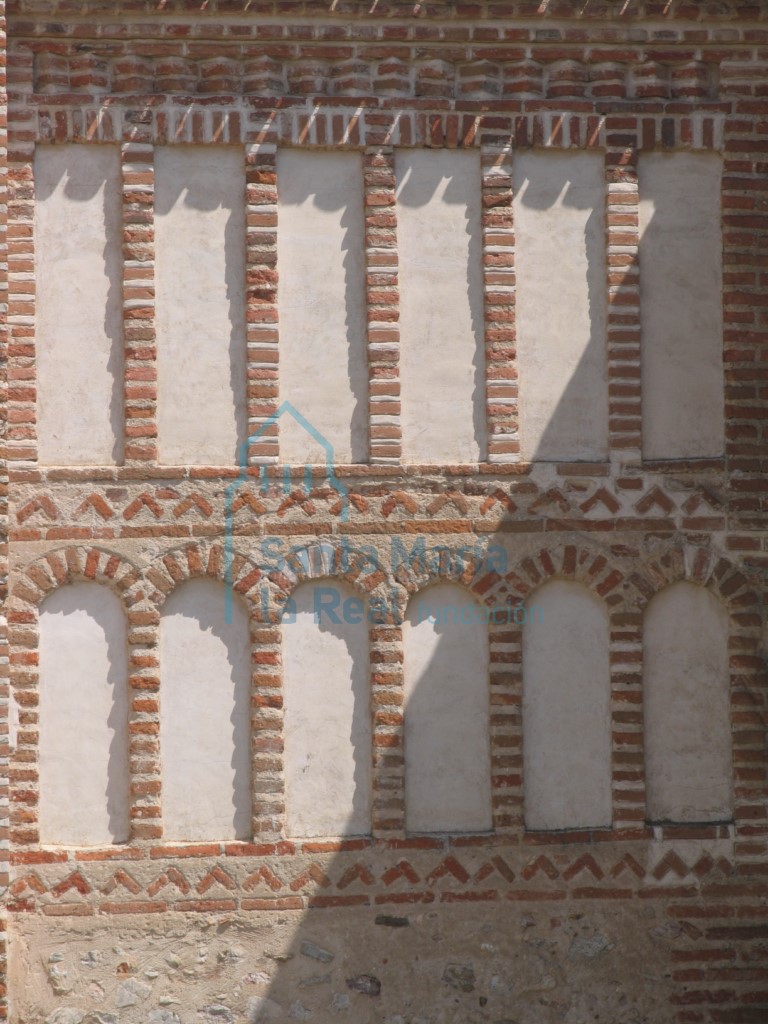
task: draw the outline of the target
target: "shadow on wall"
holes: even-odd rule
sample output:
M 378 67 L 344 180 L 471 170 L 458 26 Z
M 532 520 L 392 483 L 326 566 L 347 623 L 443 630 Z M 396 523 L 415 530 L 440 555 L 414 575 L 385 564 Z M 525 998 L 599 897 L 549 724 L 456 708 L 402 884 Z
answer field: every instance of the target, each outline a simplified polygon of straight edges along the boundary
M 281 274 L 281 392 L 341 451 L 350 448 L 338 461 L 366 462 L 368 447 L 368 371 L 366 347 L 364 216 L 360 159 L 350 153 L 317 153 L 288 150 L 278 153 L 281 229 L 278 233 L 278 262 Z M 333 386 L 342 343 L 346 354 L 347 394 L 340 394 Z M 296 444 L 296 427 L 285 422 L 291 452 Z M 310 449 L 300 460 L 309 461 Z M 334 333 L 343 333 L 343 341 Z
M 125 617 L 119 598 L 95 583 L 76 583 L 52 592 L 42 605 L 40 627 L 40 673 L 50 684 L 41 688 L 40 699 L 40 757 L 40 841 L 72 844 L 125 842 L 130 832 L 128 791 L 129 787 L 128 737 L 125 726 L 128 716 L 128 661 Z M 89 750 L 89 758 L 81 756 L 83 750 Z M 73 748 L 79 755 L 73 759 Z
M 514 217 L 516 244 L 516 318 L 519 377 L 520 428 L 523 460 L 530 461 L 604 460 L 608 455 L 607 303 L 604 162 L 602 153 L 517 153 L 513 166 Z
M 408 832 L 484 832 L 492 828 L 489 678 L 489 628 L 483 620 L 483 610 L 467 589 L 452 583 L 435 583 L 412 597 L 406 609 L 403 627 L 406 774 L 405 779 L 405 824 Z M 504 770 L 497 762 L 495 771 Z
M 522 408 L 529 439 L 524 455 L 532 461 L 604 458 L 607 449 L 606 286 L 603 157 L 589 154 L 536 154 L 518 156 L 515 171 L 517 249 L 527 251 L 530 263 L 517 259 Z M 367 835 L 371 811 L 371 719 L 367 625 L 315 621 L 311 584 L 295 592 L 295 621 L 284 627 L 286 794 L 296 809 L 288 813 L 292 835 L 336 835 Z M 456 589 L 438 585 L 417 596 L 404 624 L 406 667 L 405 741 L 413 778 L 406 778 L 406 820 L 411 833 L 481 831 L 491 826 L 487 628 L 418 619 L 419 601 L 450 609 L 458 599 Z M 208 714 L 221 696 L 214 681 L 227 677 L 234 691 L 223 721 L 217 723 L 223 747 L 234 741 L 235 753 L 229 765 L 233 801 L 226 808 L 233 837 L 247 835 L 249 770 L 240 753 L 248 751 L 248 625 L 241 608 L 232 627 L 225 625 L 221 587 L 197 581 L 181 586 L 165 605 L 163 631 L 176 630 L 174 645 L 182 655 L 170 671 L 168 651 L 162 653 L 163 676 L 179 683 L 175 699 L 164 693 L 162 719 L 174 727 L 179 742 L 186 741 L 187 776 L 179 780 L 197 801 L 206 783 L 198 781 L 193 763 L 204 761 L 206 735 L 216 725 Z M 388 949 L 397 958 L 398 944 L 371 940 L 371 950 L 360 944 L 360 937 L 373 932 L 377 907 L 295 912 L 295 933 L 284 958 L 298 955 L 304 938 L 320 943 L 326 928 L 334 932 L 342 968 L 353 975 Z M 251 1020 L 301 1019 L 303 1013 L 295 963 L 278 964 L 251 1015 Z M 475 429 L 479 439 L 484 433 L 484 374 L 482 358 L 482 311 L 474 298 L 472 269 L 468 266 L 466 280 L 478 352 L 474 365 Z M 367 395 L 350 356 L 350 385 L 355 398 L 354 425 L 367 417 Z M 435 169 L 432 186 L 412 196 L 406 180 L 400 194 L 401 203 L 426 203 L 444 184 L 443 172 Z M 350 226 L 342 215 L 347 302 L 357 275 L 351 256 Z M 443 946 L 424 953 L 425 959 L 461 954 L 436 921 L 433 931 Z M 184 194 L 183 202 L 207 210 L 221 201 L 203 187 Z M 316 201 L 335 212 L 346 202 L 341 192 L 317 198 L 308 187 L 294 201 Z M 509 904 L 503 908 L 503 920 L 517 934 L 523 926 L 524 912 Z M 201 633 L 211 642 L 207 657 L 183 660 L 184 651 L 195 653 Z M 365 1009 L 352 1006 L 356 1021 L 381 1020 L 374 1004 Z M 466 195 L 447 184 L 443 201 L 465 205 Z M 506 995 L 494 1013 L 516 1012 L 515 995 Z M 422 1017 L 394 1015 L 391 1024 L 416 1024 Z M 183 193 L 167 193 L 162 209 L 170 209 Z M 338 914 L 342 927 L 327 926 L 321 916 Z M 343 1001 L 326 1007 L 328 1016 L 349 1008 Z M 470 254 L 479 253 L 479 240 L 470 232 Z M 363 340 L 348 330 L 349 347 Z M 347 328 L 355 317 L 346 307 Z M 109 762 L 108 777 L 119 777 Z M 451 774 L 460 763 L 461 778 Z M 332 863 L 326 873 L 336 878 Z M 297 797 L 305 783 L 305 799 Z
M 535 154 L 519 157 L 514 174 L 517 251 L 525 238 L 530 265 L 517 260 L 518 328 L 522 304 L 527 304 L 519 350 L 523 419 L 529 438 L 522 455 L 529 461 L 603 460 L 607 455 L 608 419 L 604 156 Z M 467 947 L 485 932 L 503 956 L 520 956 L 519 935 L 534 922 L 521 905 L 505 905 L 495 917 L 468 914 L 470 935 L 464 932 L 455 908 L 404 904 L 295 912 L 293 940 L 283 946 L 268 985 L 249 1003 L 251 1022 L 308 1017 L 330 1021 L 348 1009 L 356 1021 L 414 1024 L 453 1020 L 555 1020 L 555 1007 L 533 994 L 516 993 L 514 984 L 502 989 L 503 962 L 495 979 L 500 987 L 484 1012 L 477 993 L 458 1002 L 454 988 L 468 993 L 474 985 L 445 987 L 444 962 L 464 963 Z M 463 588 L 438 584 L 416 595 L 406 611 L 404 627 L 405 677 L 404 740 L 408 765 L 405 781 L 406 829 L 411 836 L 481 833 L 492 828 L 491 771 L 520 772 L 522 751 L 510 750 L 492 769 L 489 743 L 488 626 L 458 627 L 449 620 L 458 600 L 465 607 L 475 603 Z M 485 436 L 485 381 L 481 308 L 474 300 L 472 269 L 466 269 L 476 347 L 473 403 L 477 438 Z M 442 170 L 435 164 L 431 190 L 422 178 L 414 194 L 405 179 L 397 198 L 404 205 L 428 202 L 442 188 L 444 202 L 466 205 L 466 192 L 446 181 Z M 357 787 L 370 784 L 370 770 L 360 771 L 360 751 L 355 751 L 354 795 L 347 804 L 350 814 L 340 836 L 366 836 L 370 830 L 359 826 L 361 807 L 370 805 L 370 792 L 360 795 Z M 377 993 L 379 980 L 367 971 L 394 971 L 399 992 L 384 1006 L 356 993 Z M 316 671 L 304 669 L 307 691 L 313 686 L 321 703 L 332 666 L 318 662 Z M 296 623 L 284 626 L 283 651 L 287 670 L 306 638 L 295 635 Z M 366 708 L 369 697 L 350 665 L 349 674 L 335 681 Z M 347 750 L 362 738 L 364 755 L 370 748 L 370 734 L 356 725 L 339 740 Z M 302 961 L 306 974 L 317 968 L 315 984 L 325 980 L 326 1005 L 318 1007 L 316 990 L 301 974 Z M 289 761 L 291 687 L 285 685 L 286 757 Z M 341 854 L 325 871 L 334 880 L 350 861 Z M 595 726 L 610 755 L 610 721 Z M 301 598 L 307 626 L 312 585 L 303 585 Z M 470 258 L 480 259 L 480 240 L 470 230 Z M 588 758 L 589 733 L 583 730 L 577 756 Z M 595 682 L 589 672 L 590 650 L 583 651 L 586 683 Z M 436 621 L 423 620 L 424 604 L 439 615 Z M 401 931 L 410 918 L 430 923 Z M 600 780 L 599 801 L 606 807 L 605 780 Z M 313 964 L 312 958 L 334 959 L 333 965 Z M 558 806 L 563 802 L 548 786 L 548 794 Z M 352 993 L 331 995 L 331 970 L 335 989 Z M 332 801 L 334 794 L 326 791 L 321 800 Z M 610 781 L 606 812 L 610 820 Z M 544 709 L 545 726 L 553 724 Z M 604 700 L 597 710 L 605 718 Z
M 514 164 L 515 224 L 517 243 L 518 351 L 523 454 L 525 460 L 602 459 L 607 453 L 606 277 L 603 167 L 601 154 L 536 152 L 517 154 Z M 211 156 L 197 147 L 158 149 L 155 215 L 160 221 L 178 207 L 204 212 L 228 209 L 224 238 L 226 290 L 229 301 L 229 382 L 239 444 L 246 437 L 245 358 L 241 262 L 232 256 L 244 247 L 242 216 L 235 216 L 233 192 Z M 354 399 L 350 435 L 353 439 L 352 461 L 364 461 L 367 447 L 367 365 L 356 355 L 364 350 L 365 319 L 360 307 L 364 286 L 359 216 L 352 215 L 345 183 L 334 185 L 333 176 L 312 174 L 313 159 L 327 161 L 332 154 L 300 154 L 309 164 L 302 174 L 290 174 L 279 198 L 284 207 L 309 205 L 340 215 L 349 388 Z M 482 456 L 485 445 L 485 382 L 481 269 L 482 259 L 480 224 L 467 214 L 464 278 L 474 344 L 472 411 L 474 435 Z M 398 203 L 405 208 L 423 208 L 438 202 L 469 209 L 465 174 L 451 175 L 450 159 L 431 151 L 403 171 L 398 187 Z M 102 252 L 104 272 L 110 282 L 105 324 L 110 343 L 108 372 L 112 380 L 111 418 L 115 460 L 120 458 L 123 409 L 122 377 L 123 345 L 115 325 L 121 322 L 122 289 L 119 244 L 110 237 Z M 67 197 L 85 201 L 102 191 L 107 221 L 119 200 L 97 175 L 81 173 L 79 147 L 69 147 L 71 170 L 64 162 L 58 176 L 41 175 L 36 185 L 38 201 L 44 202 L 62 182 Z M 201 229 L 194 239 L 200 251 L 200 293 L 204 294 L 206 253 L 218 248 Z M 433 346 L 421 359 L 432 359 L 438 374 L 443 349 L 429 336 L 425 341 Z M 169 316 L 184 316 L 185 303 L 169 304 Z M 312 269 L 322 272 L 323 251 L 313 254 Z M 187 404 L 196 409 L 205 402 L 201 394 Z M 436 397 L 426 392 L 421 399 L 426 406 Z M 448 156 L 474 158 L 476 154 L 452 153 Z M 352 154 L 337 154 L 334 159 L 349 160 Z M 410 338 L 403 336 L 402 345 L 406 353 Z M 438 280 L 439 268 L 430 268 Z M 452 281 L 461 268 L 453 268 Z
M 114 149 L 114 167 L 109 174 L 104 172 L 104 160 L 95 160 L 89 146 L 38 147 L 35 163 L 35 206 L 50 200 L 58 190 L 70 201 L 87 202 L 101 196 L 106 239 L 95 261 L 101 264 L 108 284 L 103 326 L 108 345 L 106 372 L 111 381 L 109 408 L 109 419 L 113 441 L 111 456 L 113 462 L 119 463 L 123 456 L 124 412 L 124 349 L 122 331 L 123 302 L 121 218 L 122 210 L 120 191 L 116 186 L 119 179 L 119 150 Z M 46 225 L 48 251 L 55 247 L 59 259 L 81 261 L 85 255 L 81 247 L 89 249 L 98 244 L 93 237 L 85 240 L 81 234 L 77 236 L 75 252 L 71 247 L 72 225 L 68 219 L 56 222 L 52 217 Z M 81 292 L 76 271 L 66 283 L 66 296 L 59 297 L 71 308 L 74 299 L 75 309 L 87 307 L 92 297 Z M 83 366 L 83 374 L 92 375 L 92 365 Z M 77 408 L 68 407 L 67 415 L 77 415 Z M 89 378 L 83 384 L 84 395 L 88 393 Z M 45 282 L 38 279 L 38 288 L 45 288 Z M 77 356 L 72 352 L 67 355 L 74 362 Z
M 285 770 L 287 829 L 291 836 L 360 835 L 370 832 L 372 793 L 370 677 L 367 622 L 346 621 L 344 616 L 317 614 L 317 587 L 307 583 L 295 592 L 289 612 L 284 617 L 283 638 Z M 333 581 L 342 603 L 357 597 L 348 586 Z
M 248 611 L 238 595 L 232 603 L 230 623 L 222 614 L 222 585 L 212 580 L 193 579 L 174 589 L 163 607 L 160 625 L 160 664 L 165 666 L 161 686 L 161 722 L 160 741 L 163 754 L 164 833 L 172 840 L 229 839 L 248 839 L 251 833 L 250 698 L 250 655 Z
M 164 329 L 175 342 L 174 356 L 181 371 L 178 379 L 173 375 L 176 388 L 193 387 L 195 393 L 173 403 L 186 410 L 173 428 L 174 433 L 187 430 L 193 450 L 196 442 L 205 444 L 208 439 L 198 435 L 203 410 L 210 401 L 211 376 L 194 372 L 188 361 L 203 354 L 196 337 L 202 335 L 209 346 L 218 343 L 218 329 L 225 320 L 218 315 L 219 285 L 223 268 L 230 329 L 228 347 L 230 403 L 222 407 L 223 414 L 235 416 L 235 441 L 227 459 L 233 464 L 247 433 L 247 378 L 244 256 L 246 241 L 244 197 L 238 183 L 246 184 L 239 149 L 225 146 L 220 153 L 203 147 L 164 147 L 155 149 L 156 178 L 154 195 L 158 262 L 165 256 L 164 271 L 158 287 L 158 333 Z M 184 211 L 213 214 L 217 211 L 227 212 L 222 250 L 220 234 L 203 218 L 183 218 Z M 161 250 L 160 227 L 162 220 L 181 211 L 174 224 L 180 238 L 166 237 Z M 173 436 L 174 461 L 180 460 L 185 438 Z M 159 398 L 171 395 L 171 384 L 158 379 Z M 173 273 L 174 247 L 181 265 L 182 281 Z M 184 259 L 181 247 L 194 246 L 194 262 Z M 186 332 L 192 343 L 187 356 L 180 342 Z M 158 378 L 165 369 L 159 348 Z M 162 457 L 162 415 L 159 424 Z M 184 289 L 189 289 L 189 301 L 185 301 Z
M 399 271 L 401 303 L 409 296 L 409 275 L 419 268 L 422 294 L 411 298 L 412 305 L 420 304 L 431 313 L 422 327 L 424 334 L 417 338 L 409 335 L 407 322 L 401 318 L 401 374 L 404 399 L 417 397 L 413 392 L 409 395 L 407 375 L 415 372 L 419 363 L 428 367 L 433 376 L 429 388 L 418 395 L 421 429 L 428 432 L 432 421 L 430 403 L 442 396 L 433 392 L 444 390 L 450 396 L 450 374 L 461 375 L 462 367 L 455 365 L 464 353 L 455 351 L 442 335 L 448 322 L 454 331 L 468 329 L 472 337 L 472 426 L 479 459 L 486 459 L 485 379 L 482 230 L 480 196 L 480 155 L 475 151 L 407 150 L 395 152 L 397 206 L 404 210 L 422 210 L 426 214 L 420 221 L 422 233 L 417 250 L 412 237 L 407 263 L 401 258 Z M 446 320 L 446 310 L 452 311 L 454 295 L 442 293 L 443 286 L 459 288 L 464 282 L 469 321 Z M 457 207 L 459 211 L 452 211 L 450 225 L 467 236 L 459 242 L 446 238 L 446 225 L 438 224 L 432 231 L 432 223 L 441 206 Z M 464 227 L 459 229 L 456 212 L 465 210 Z M 430 304 L 423 293 L 427 291 L 436 295 Z M 430 442 L 440 448 L 440 438 L 429 437 Z M 463 453 L 454 462 L 468 461 Z M 445 301 L 445 310 L 438 307 L 441 300 Z M 438 423 L 443 424 L 443 418 L 438 411 Z M 419 351 L 413 350 L 418 341 Z

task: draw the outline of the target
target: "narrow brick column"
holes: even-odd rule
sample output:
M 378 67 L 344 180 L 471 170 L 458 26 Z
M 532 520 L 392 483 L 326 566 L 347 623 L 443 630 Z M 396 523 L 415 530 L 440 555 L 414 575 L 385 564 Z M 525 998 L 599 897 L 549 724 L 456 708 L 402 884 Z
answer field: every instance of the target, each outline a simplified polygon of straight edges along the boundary
M 522 630 L 512 614 L 511 621 L 491 625 L 489 634 L 490 654 L 490 741 L 491 756 L 493 829 L 498 832 L 518 832 L 523 826 L 522 700 L 523 692 L 522 667 Z
M 399 346 L 400 342 L 399 315 L 399 295 L 394 156 L 392 148 L 371 148 L 364 155 L 366 293 L 368 328 L 369 394 L 369 443 L 370 461 L 374 464 L 400 463 L 402 455 L 400 412 Z
M 278 409 L 279 393 L 278 371 L 279 351 L 279 331 L 277 297 L 278 280 L 277 261 L 277 198 L 276 151 L 274 145 L 249 145 L 246 149 L 247 225 L 247 364 L 248 438 L 263 430 L 263 434 L 249 446 L 249 462 L 264 463 L 277 462 L 279 454 L 278 423 L 265 427 L 265 422 Z
M 280 839 L 285 830 L 285 807 L 283 761 L 283 703 L 281 637 L 281 627 L 276 623 L 260 621 L 251 624 L 252 660 L 252 690 L 251 739 L 252 773 L 253 834 L 258 841 Z
M 640 323 L 638 248 L 639 241 L 637 167 L 638 125 L 635 117 L 609 117 L 606 122 L 606 217 L 608 284 L 608 310 L 607 329 L 609 400 L 609 450 L 623 458 L 640 456 L 641 445 Z
M 638 262 L 639 227 L 637 169 L 639 124 L 635 117 L 608 117 L 605 124 L 605 224 L 607 253 L 608 452 L 614 458 L 624 460 L 642 457 L 642 412 L 640 386 L 640 278 Z M 613 828 L 630 829 L 641 827 L 645 817 L 645 765 L 643 751 L 642 625 L 642 614 L 614 610 L 611 615 L 611 783 Z
M 122 145 L 123 255 L 123 302 L 125 361 L 124 371 L 125 389 L 125 463 L 152 463 L 157 461 L 157 378 L 155 316 L 154 189 L 154 158 L 151 143 L 136 141 Z
M 9 462 L 36 462 L 37 456 L 35 370 L 34 347 L 34 229 L 33 164 L 37 122 L 37 111 L 24 105 L 32 87 L 32 53 L 22 52 L 12 58 L 8 68 L 8 89 L 18 100 L 8 114 L 12 139 L 7 150 L 7 293 L 8 391 L 6 453 Z
M 10 809 L 8 814 L 10 831 L 9 835 L 11 848 L 39 843 L 39 833 L 37 825 L 37 802 L 39 781 L 37 739 L 38 725 L 38 656 L 39 640 L 37 611 L 29 602 L 29 592 L 23 590 L 21 600 L 8 610 L 10 648 L 13 654 L 10 660 L 10 669 L 18 712 L 18 724 L 9 772 Z M 30 799 L 34 802 L 31 808 L 27 805 Z M 18 796 L 13 790 L 21 790 Z
M 643 617 L 639 610 L 613 610 L 610 619 L 610 639 L 612 740 L 612 786 L 613 828 L 619 830 L 642 828 L 646 815 L 645 769 L 643 741 L 643 687 L 642 683 Z
M 129 752 L 131 837 L 136 840 L 157 839 L 162 835 L 160 721 L 159 615 L 155 607 L 139 605 L 131 609 L 128 617 L 130 710 L 129 715 Z
M 515 264 L 512 201 L 511 159 L 508 151 L 483 146 L 482 153 L 483 260 L 484 266 L 486 395 L 487 437 L 487 460 L 494 463 L 510 463 L 518 460 L 520 451 L 518 429 L 518 385 L 515 352 Z
M 373 626 L 370 631 L 371 691 L 373 730 L 373 793 L 372 830 L 375 837 L 390 835 L 403 836 L 405 829 L 405 818 L 403 720 L 404 690 L 402 626 L 388 624 Z

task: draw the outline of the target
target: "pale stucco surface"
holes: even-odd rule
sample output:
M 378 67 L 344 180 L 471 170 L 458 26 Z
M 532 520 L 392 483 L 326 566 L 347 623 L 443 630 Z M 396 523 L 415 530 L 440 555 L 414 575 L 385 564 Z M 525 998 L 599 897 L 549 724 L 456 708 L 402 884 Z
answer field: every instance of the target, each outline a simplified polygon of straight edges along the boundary
M 354 153 L 310 152 L 286 149 L 278 152 L 278 248 L 280 339 L 280 398 L 289 401 L 332 446 L 336 463 L 367 462 L 367 379 L 363 190 L 361 155 Z M 297 463 L 325 462 L 325 453 L 318 441 L 287 415 L 279 423 L 282 461 Z
M 128 721 L 128 674 L 125 619 L 118 597 L 95 583 L 76 583 L 53 592 L 43 604 L 40 617 L 40 668 L 39 713 L 40 717 L 39 808 L 41 843 L 84 846 L 126 841 L 129 832 Z
M 488 665 L 489 661 L 487 625 L 481 621 L 481 609 L 464 588 L 449 584 L 438 584 L 417 595 L 411 602 L 403 628 L 404 653 L 406 826 L 409 831 L 482 831 L 491 828 Z
M 421 463 L 452 463 L 483 459 L 486 446 L 483 332 L 483 294 L 481 240 L 481 186 L 479 153 L 444 150 L 397 150 L 396 159 L 401 344 L 400 348 L 403 461 Z
M 649 817 L 657 821 L 718 821 L 732 818 L 732 767 L 728 647 L 728 616 L 725 607 L 703 587 L 680 581 L 654 596 L 644 618 L 644 705 L 647 802 Z
M 157 147 L 155 197 L 156 298 L 158 398 L 158 446 L 161 463 L 234 465 L 238 446 L 246 437 L 245 253 L 245 162 L 241 148 Z
M 525 822 L 529 829 L 559 829 L 608 826 L 611 822 L 611 748 L 609 631 L 607 609 L 603 603 L 579 583 L 555 579 L 539 588 L 529 600 L 523 634 L 523 725 Z
M 604 161 L 602 153 L 516 152 L 513 163 L 513 209 L 516 243 L 516 314 L 521 450 L 525 460 L 583 460 L 604 458 L 607 452 L 608 421 Z
M 120 155 L 118 147 L 63 145 L 37 147 L 35 157 L 35 235 L 37 411 L 40 462 L 44 464 L 99 465 L 121 462 L 123 425 Z
M 169 839 L 185 840 L 247 838 L 251 831 L 250 781 L 250 656 L 247 612 L 238 600 L 232 601 L 232 623 L 225 622 L 225 587 L 211 580 L 190 580 L 170 596 L 162 613 L 160 637 L 161 688 L 161 742 L 164 834 Z
M 647 458 L 683 458 L 721 455 L 724 449 L 724 392 L 722 350 L 722 251 L 720 197 L 722 158 L 714 153 L 641 154 L 638 167 L 639 183 L 641 318 L 642 330 L 641 355 L 643 455 Z
M 286 815 L 288 835 L 296 837 L 369 833 L 371 824 L 371 741 L 368 627 L 362 600 L 335 579 L 302 585 L 294 595 L 295 606 L 287 610 L 283 623 L 284 714 Z M 322 610 L 338 596 L 341 602 L 334 614 Z

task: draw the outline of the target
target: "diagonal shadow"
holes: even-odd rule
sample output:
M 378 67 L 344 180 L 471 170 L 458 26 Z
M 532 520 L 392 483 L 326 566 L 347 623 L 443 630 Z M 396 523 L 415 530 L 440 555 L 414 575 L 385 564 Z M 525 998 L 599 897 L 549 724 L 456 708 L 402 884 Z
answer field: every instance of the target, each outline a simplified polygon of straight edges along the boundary
M 546 995 L 565 981 L 565 957 L 552 954 L 555 947 L 534 928 L 534 917 L 521 904 L 486 910 L 405 903 L 293 911 L 282 919 L 294 929 L 265 985 L 248 1003 L 248 1020 L 340 1019 L 391 1024 L 434 1024 L 442 1021 L 552 1024 L 568 1018 L 568 998 Z M 470 635 L 447 617 L 424 627 L 422 603 L 445 609 L 451 604 L 439 584 L 414 597 L 405 615 L 404 657 L 414 659 L 414 673 L 406 672 L 404 719 L 408 767 L 417 777 L 405 780 L 406 831 L 415 845 L 486 832 L 491 843 L 489 705 L 483 705 L 488 666 L 473 677 L 469 665 L 482 666 L 483 655 Z M 605 216 L 585 178 L 584 161 L 577 166 L 566 160 L 554 160 L 546 182 L 532 181 L 535 163 L 518 167 L 515 188 L 521 203 L 534 213 L 573 214 L 571 285 L 582 305 L 577 322 L 583 329 L 573 344 L 574 319 L 565 308 L 556 326 L 563 338 L 541 337 L 548 353 L 563 343 L 571 370 L 550 393 L 536 423 L 538 431 L 527 452 L 533 474 L 541 463 L 579 459 L 599 461 L 607 457 L 607 370 Z M 331 880 L 341 876 L 350 862 L 350 851 L 359 848 L 359 813 L 349 815 L 338 854 L 324 869 Z M 604 195 L 602 154 L 597 157 L 600 201 Z M 319 701 L 323 692 L 323 671 L 315 679 Z M 521 940 L 529 927 L 537 937 L 529 944 Z M 284 630 L 284 645 L 291 645 L 291 625 Z M 364 841 L 359 858 L 365 865 L 368 841 Z M 492 969 L 483 950 L 494 949 Z M 503 541 L 504 531 L 486 541 Z M 528 399 L 521 380 L 521 404 Z M 429 728 L 437 716 L 441 728 Z M 354 691 L 354 669 L 348 681 Z M 400 201 L 409 201 L 405 188 Z

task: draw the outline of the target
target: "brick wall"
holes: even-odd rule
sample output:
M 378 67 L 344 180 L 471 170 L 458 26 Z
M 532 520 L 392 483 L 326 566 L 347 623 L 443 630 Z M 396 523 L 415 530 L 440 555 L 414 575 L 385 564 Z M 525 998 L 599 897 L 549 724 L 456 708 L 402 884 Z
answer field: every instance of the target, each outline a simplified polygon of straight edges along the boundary
M 289 917 L 301 936 L 334 931 L 344 969 L 357 977 L 359 946 L 376 945 L 383 1004 L 351 985 L 355 1020 L 377 1013 L 437 1013 L 422 1006 L 448 990 L 466 1019 L 514 1017 L 521 993 L 495 996 L 452 968 L 463 947 L 440 953 L 430 936 L 407 954 L 439 963 L 434 980 L 370 938 L 372 919 L 394 914 L 415 929 L 429 912 L 460 936 L 465 926 L 505 935 L 506 955 L 526 963 L 525 929 L 559 945 L 550 965 L 555 984 L 531 982 L 525 991 L 560 992 L 575 1021 L 599 1010 L 629 1020 L 749 1024 L 768 1013 L 765 742 L 766 386 L 768 363 L 765 274 L 768 11 L 757 3 L 268 3 L 137 0 L 119 5 L 93 0 L 19 0 L 9 3 L 8 316 L 7 456 L 10 481 L 10 662 L 19 723 L 10 765 L 10 931 L 18 946 L 10 1019 L 43 1020 L 56 1007 L 85 1008 L 87 979 L 68 989 L 31 950 L 101 948 L 104 921 L 127 936 L 137 915 L 128 966 L 98 983 L 151 985 L 133 965 L 156 953 L 147 931 L 200 937 L 213 921 L 249 930 L 248 917 L 279 935 Z M 285 492 L 278 423 L 250 446 L 249 467 L 236 501 L 233 579 L 250 612 L 253 840 L 180 844 L 164 840 L 161 795 L 159 621 L 165 598 L 188 578 L 225 579 L 225 488 L 239 473 L 233 466 L 165 466 L 158 463 L 154 237 L 154 146 L 193 143 L 238 146 L 246 169 L 248 434 L 262 429 L 281 403 L 276 152 L 283 146 L 360 151 L 364 165 L 369 461 L 337 469 L 351 495 L 348 521 L 319 469 L 307 495 L 304 467 L 293 467 Z M 407 598 L 438 579 L 455 580 L 486 604 L 523 601 L 551 577 L 579 581 L 608 605 L 611 632 L 612 830 L 527 832 L 523 820 L 521 629 L 490 628 L 493 831 L 477 835 L 408 836 L 404 827 L 402 613 Z M 511 158 L 529 148 L 603 153 L 606 206 L 609 456 L 604 462 L 534 465 L 521 461 L 518 425 Z M 38 143 L 120 146 L 123 190 L 124 464 L 100 467 L 45 467 L 36 461 L 33 151 Z M 479 150 L 482 160 L 486 462 L 435 467 L 401 464 L 399 287 L 394 155 L 398 146 Z M 637 166 L 639 153 L 658 151 L 716 151 L 724 157 L 722 204 L 726 443 L 723 458 L 642 460 Z M 46 594 L 81 579 L 113 589 L 125 607 L 129 639 L 131 839 L 126 845 L 85 849 L 41 847 L 38 829 L 37 611 Z M 397 592 L 401 612 L 370 631 L 374 823 L 371 838 L 295 841 L 285 834 L 282 780 L 281 607 L 302 581 L 340 577 L 364 596 Z M 707 587 L 729 609 L 734 815 L 730 823 L 652 825 L 647 821 L 643 756 L 642 613 L 656 592 L 681 579 Z M 500 544 L 510 557 L 501 575 L 448 561 L 423 572 L 397 570 L 387 558 L 393 536 L 410 545 L 419 534 L 454 552 L 469 539 Z M 282 573 L 262 573 L 256 544 L 273 536 L 302 550 Z M 623 968 L 572 944 L 580 918 L 619 947 Z M 343 538 L 380 551 L 383 573 L 344 563 Z M 216 1021 L 210 990 L 195 979 L 182 1011 Z M 269 985 L 255 990 L 285 1009 L 293 1000 L 270 960 Z M 559 1012 L 555 1003 L 524 1003 L 531 1021 Z M 652 952 L 630 939 L 654 928 Z M 120 1021 L 135 1020 L 148 1003 L 120 1010 Z M 332 1013 L 302 994 L 317 1019 Z M 652 980 L 638 978 L 637 957 L 644 957 Z
M 8 349 L 7 326 L 7 196 L 7 102 L 5 72 L 6 66 L 5 3 L 0 6 L 0 30 L 2 34 L 2 64 L 3 116 L 0 146 L 3 155 L 0 164 L 0 187 L 2 191 L 2 234 L 0 238 L 1 265 L 0 280 L 2 291 L 3 324 L 2 329 L 2 405 L 4 411 L 2 417 L 3 443 L 5 447 L 7 423 L 7 368 Z M 8 689 L 8 634 L 5 607 L 8 592 L 7 497 L 7 462 L 3 455 L 2 498 L 2 520 L 3 550 L 2 563 L 3 593 L 3 614 L 0 620 L 0 641 L 2 645 L 2 662 L 3 666 L 0 698 L 2 702 L 3 730 L 3 764 L 6 764 L 7 753 Z M 7 770 L 4 770 L 1 784 L 3 807 L 3 850 L 2 857 L 3 887 L 8 884 L 8 846 L 7 842 L 8 808 Z M 3 905 L 2 926 L 3 934 L 0 949 L 3 979 L 2 986 L 2 1012 L 6 1013 L 7 997 L 5 978 L 7 970 L 7 918 L 4 898 Z

